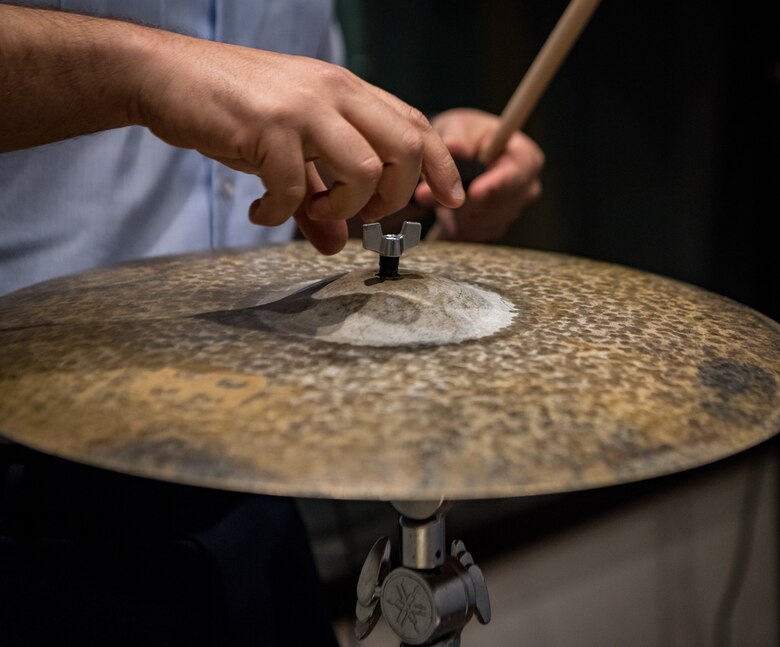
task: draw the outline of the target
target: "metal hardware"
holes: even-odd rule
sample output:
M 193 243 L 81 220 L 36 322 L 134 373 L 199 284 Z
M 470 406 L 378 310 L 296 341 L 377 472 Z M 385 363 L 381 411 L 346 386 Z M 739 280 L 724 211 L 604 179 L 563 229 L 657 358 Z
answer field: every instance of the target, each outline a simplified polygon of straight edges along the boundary
M 363 248 L 380 254 L 380 265 L 378 274 L 379 278 L 391 279 L 398 278 L 399 259 L 404 252 L 414 247 L 420 242 L 421 232 L 421 223 L 405 221 L 399 234 L 383 234 L 380 223 L 363 224 Z
M 445 555 L 444 515 L 452 504 L 441 502 L 400 502 L 392 504 L 401 512 L 401 566 L 390 571 L 390 541 L 385 537 L 376 542 L 367 558 L 358 581 L 355 636 L 362 640 L 372 631 L 381 613 L 392 630 L 402 640 L 401 647 L 420 645 L 431 647 L 459 647 L 461 631 L 474 614 L 481 624 L 487 624 L 491 617 L 489 597 L 483 574 L 461 540 L 453 541 L 449 553 Z M 428 518 L 409 518 L 405 511 L 418 516 L 427 512 Z

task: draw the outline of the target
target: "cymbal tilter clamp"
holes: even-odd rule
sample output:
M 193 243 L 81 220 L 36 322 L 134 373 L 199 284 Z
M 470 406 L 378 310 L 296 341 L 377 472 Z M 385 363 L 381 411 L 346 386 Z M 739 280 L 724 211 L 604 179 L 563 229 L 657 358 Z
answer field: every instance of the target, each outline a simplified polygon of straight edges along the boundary
M 461 540 L 452 541 L 449 554 L 445 554 L 444 516 L 450 504 L 438 504 L 438 509 L 429 517 L 422 519 L 406 517 L 403 511 L 409 511 L 408 504 L 393 504 L 401 513 L 401 566 L 390 570 L 390 541 L 386 538 L 379 539 L 369 553 L 358 580 L 355 635 L 362 640 L 372 631 L 380 615 L 384 615 L 386 622 L 402 641 L 401 646 L 424 645 L 431 647 L 459 647 L 461 630 L 474 614 L 483 625 L 490 621 L 491 613 L 487 587 L 481 571 Z

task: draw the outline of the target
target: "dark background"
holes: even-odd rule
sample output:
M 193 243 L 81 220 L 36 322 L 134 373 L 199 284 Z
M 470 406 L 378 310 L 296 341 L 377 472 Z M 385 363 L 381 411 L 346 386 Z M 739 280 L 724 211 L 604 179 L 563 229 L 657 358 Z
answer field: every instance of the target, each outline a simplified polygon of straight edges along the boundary
M 523 129 L 540 144 L 548 160 L 543 174 L 544 194 L 507 235 L 502 243 L 557 251 L 624 264 L 697 284 L 733 298 L 780 321 L 780 266 L 777 236 L 769 232 L 779 213 L 776 192 L 780 77 L 778 24 L 768 2 L 733 3 L 605 0 Z M 395 0 L 391 2 L 339 0 L 338 7 L 348 47 L 348 66 L 364 78 L 396 94 L 430 115 L 454 106 L 470 106 L 499 113 L 568 3 L 564 0 Z

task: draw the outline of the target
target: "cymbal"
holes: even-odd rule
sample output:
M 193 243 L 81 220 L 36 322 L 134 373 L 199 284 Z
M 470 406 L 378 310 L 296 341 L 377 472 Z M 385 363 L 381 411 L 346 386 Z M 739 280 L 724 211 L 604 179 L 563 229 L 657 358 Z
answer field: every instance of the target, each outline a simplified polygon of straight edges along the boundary
M 403 256 L 401 280 L 380 282 L 372 273 L 376 257 L 353 243 L 335 257 L 321 257 L 303 242 L 262 249 L 199 254 L 137 262 L 46 282 L 0 298 L 0 434 L 53 455 L 131 474 L 238 491 L 339 498 L 415 500 L 462 499 L 552 493 L 625 482 L 678 471 L 712 461 L 759 443 L 780 430 L 780 325 L 737 303 L 688 285 L 624 267 L 544 252 L 452 243 L 425 244 Z

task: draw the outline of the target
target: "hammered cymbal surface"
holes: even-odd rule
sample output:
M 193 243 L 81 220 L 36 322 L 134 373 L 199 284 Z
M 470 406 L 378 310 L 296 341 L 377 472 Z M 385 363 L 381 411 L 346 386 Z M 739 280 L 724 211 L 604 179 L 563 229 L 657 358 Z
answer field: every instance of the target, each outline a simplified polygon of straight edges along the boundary
M 406 270 L 447 278 L 497 294 L 514 307 L 512 322 L 493 334 L 461 343 L 380 347 L 336 343 L 248 322 L 244 315 L 310 284 L 375 266 L 376 256 L 353 243 L 335 257 L 320 257 L 303 242 L 275 247 L 164 258 L 93 271 L 36 285 L 0 299 L 0 435 L 48 453 L 136 475 L 233 490 L 289 495 L 411 500 L 462 499 L 560 492 L 642 479 L 701 465 L 759 443 L 780 430 L 780 325 L 739 304 L 691 286 L 627 268 L 562 255 L 498 247 L 445 243 L 423 244 L 401 259 Z

